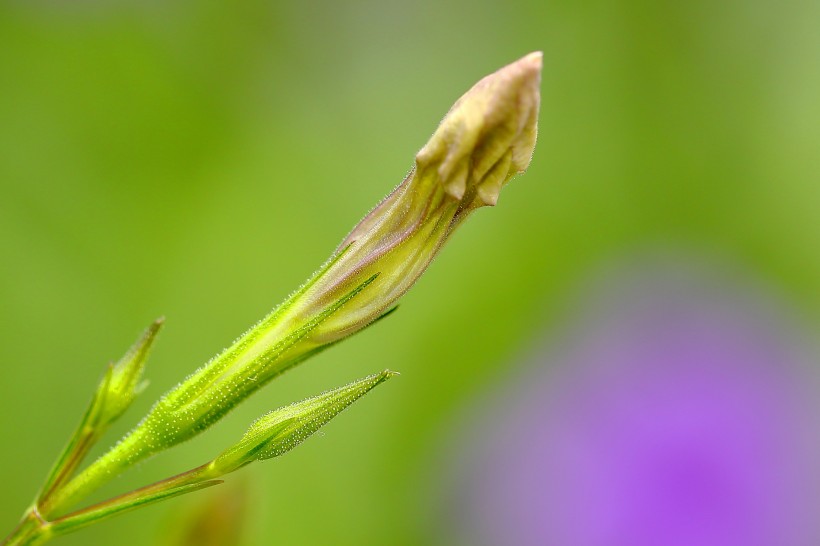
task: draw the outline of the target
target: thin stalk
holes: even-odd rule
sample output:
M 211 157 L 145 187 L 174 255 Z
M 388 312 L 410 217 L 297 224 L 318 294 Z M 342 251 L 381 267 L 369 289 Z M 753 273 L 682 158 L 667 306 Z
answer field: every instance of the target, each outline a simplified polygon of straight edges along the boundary
M 37 546 L 57 536 L 63 535 L 116 515 L 166 499 L 220 484 L 221 480 L 213 479 L 210 462 L 204 465 L 171 477 L 51 520 L 44 518 L 36 506 L 32 506 L 25 514 L 18 525 L 0 546 Z
M 48 522 L 43 519 L 35 506 L 31 506 L 25 513 L 18 524 L 14 529 L 3 541 L 0 546 L 31 546 L 45 542 L 48 538 L 47 531 Z

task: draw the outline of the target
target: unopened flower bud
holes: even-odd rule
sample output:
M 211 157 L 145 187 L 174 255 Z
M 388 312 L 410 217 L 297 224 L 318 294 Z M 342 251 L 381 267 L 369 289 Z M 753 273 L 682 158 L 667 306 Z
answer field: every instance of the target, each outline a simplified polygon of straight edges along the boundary
M 205 430 L 268 381 L 312 355 L 362 329 L 384 315 L 417 280 L 458 225 L 476 208 L 496 204 L 501 188 L 516 174 L 527 169 L 535 144 L 540 96 L 541 53 L 532 53 L 482 79 L 453 105 L 431 138 L 416 156 L 415 166 L 402 183 L 354 227 L 325 266 L 285 302 L 225 350 L 160 399 L 143 421 L 122 441 L 69 484 L 61 501 L 66 503 L 102 482 L 104 476 L 116 473 L 153 454 L 184 441 Z M 265 453 L 274 454 L 287 445 L 274 443 Z M 130 375 L 122 373 L 122 385 L 130 385 Z
M 417 155 L 414 168 L 401 184 L 356 226 L 339 247 L 336 259 L 294 303 L 286 315 L 302 321 L 314 315 L 373 275 L 379 275 L 352 303 L 317 326 L 309 336 L 313 344 L 320 345 L 340 339 L 364 327 L 383 313 L 415 283 L 458 224 L 477 208 L 496 204 L 501 188 L 516 174 L 524 172 L 529 164 L 536 141 L 542 54 L 536 51 L 482 79 L 458 100 L 446 115 L 429 141 Z
M 318 396 L 273 411 L 256 420 L 238 443 L 221 454 L 210 465 L 207 477 L 218 477 L 233 471 L 256 460 L 263 460 L 279 456 L 291 450 L 317 431 L 337 415 L 375 387 L 395 375 L 392 371 L 387 370 L 381 373 L 369 376 L 343 387 L 332 390 Z

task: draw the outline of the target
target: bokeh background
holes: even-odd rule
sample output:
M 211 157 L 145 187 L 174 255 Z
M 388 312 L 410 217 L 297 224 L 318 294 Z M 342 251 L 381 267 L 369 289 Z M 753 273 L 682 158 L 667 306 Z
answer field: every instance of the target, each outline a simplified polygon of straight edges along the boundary
M 205 537 L 222 537 L 213 544 L 282 545 L 477 545 L 475 525 L 494 514 L 461 506 L 477 435 L 492 438 L 506 422 L 492 414 L 518 395 L 548 396 L 515 386 L 536 369 L 559 366 L 545 354 L 596 278 L 647 249 L 684 255 L 684 261 L 722 264 L 754 287 L 743 293 L 788 316 L 776 331 L 804 330 L 802 348 L 820 325 L 820 56 L 820 3 L 809 1 L 730 0 L 573 2 L 559 0 L 356 2 L 276 1 L 207 2 L 3 0 L 0 4 L 0 455 L 0 530 L 9 530 L 33 495 L 87 401 L 105 363 L 119 357 L 148 322 L 164 314 L 168 322 L 149 363 L 151 386 L 111 439 L 132 425 L 155 398 L 245 330 L 316 269 L 359 218 L 399 181 L 449 105 L 478 78 L 535 49 L 544 51 L 540 138 L 529 173 L 509 184 L 496 208 L 481 210 L 463 227 L 391 318 L 275 381 L 202 437 L 140 466 L 111 485 L 110 494 L 201 464 L 240 434 L 254 417 L 276 407 L 388 367 L 404 374 L 373 393 L 296 451 L 236 475 L 230 487 L 164 503 L 61 539 L 59 544 L 207 544 Z M 511 497 L 508 506 L 539 501 Z M 804 535 L 791 544 L 817 544 Z

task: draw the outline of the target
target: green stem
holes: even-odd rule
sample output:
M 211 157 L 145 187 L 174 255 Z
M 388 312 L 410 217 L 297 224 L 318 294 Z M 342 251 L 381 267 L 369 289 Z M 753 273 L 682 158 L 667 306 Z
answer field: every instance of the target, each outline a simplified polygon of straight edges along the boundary
M 40 506 L 42 514 L 49 518 L 68 509 L 107 482 L 138 462 L 195 436 L 219 420 L 239 403 L 272 379 L 318 351 L 324 344 L 317 344 L 310 339 L 311 332 L 335 314 L 376 280 L 380 273 L 374 273 L 342 297 L 328 305 L 314 316 L 302 317 L 300 313 L 289 314 L 289 307 L 305 289 L 295 294 L 269 316 L 239 339 L 230 347 L 160 399 L 141 422 L 120 442 L 74 477 L 49 495 Z
M 61 535 L 77 530 L 115 515 L 187 493 L 220 484 L 220 480 L 212 479 L 210 462 L 204 465 L 175 476 L 135 490 L 55 519 L 48 524 L 55 535 Z
M 28 509 L 15 529 L 3 541 L 0 546 L 31 546 L 45 542 L 51 535 L 49 527 L 49 522 L 42 518 L 36 507 L 33 506 Z
M 88 452 L 104 431 L 99 422 L 99 415 L 104 405 L 104 395 L 111 381 L 113 370 L 113 365 L 109 365 L 102 381 L 81 420 L 64 449 L 53 466 L 37 498 L 36 506 L 42 508 L 50 496 L 69 480 L 82 462 Z
M 113 516 L 160 501 L 222 483 L 214 477 L 211 462 L 178 475 L 90 506 L 52 520 L 46 520 L 36 506 L 31 507 L 25 514 L 18 525 L 0 546 L 35 546 L 43 543 L 52 538 L 75 531 Z
M 130 466 L 135 451 L 134 446 L 142 444 L 144 439 L 142 436 L 148 431 L 144 429 L 137 429 L 127 436 L 94 462 L 85 470 L 66 483 L 61 484 L 60 488 L 46 496 L 40 505 L 40 510 L 45 516 L 50 517 L 70 506 L 95 490 Z M 89 469 L 95 470 L 91 473 Z
M 94 430 L 86 427 L 82 427 L 55 465 L 53 470 L 43 488 L 38 498 L 38 504 L 41 505 L 47 501 L 51 495 L 70 479 L 98 437 Z

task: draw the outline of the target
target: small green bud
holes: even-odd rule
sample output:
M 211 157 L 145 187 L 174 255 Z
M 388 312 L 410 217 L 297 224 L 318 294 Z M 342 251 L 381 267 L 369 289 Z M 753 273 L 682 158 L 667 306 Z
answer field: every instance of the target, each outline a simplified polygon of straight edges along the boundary
M 102 380 L 98 386 L 82 420 L 52 468 L 38 496 L 38 505 L 43 505 L 55 491 L 61 487 L 73 474 L 88 452 L 107 430 L 111 424 L 121 416 L 144 388 L 145 383 L 142 379 L 146 361 L 152 345 L 165 319 L 160 318 L 151 324 L 137 341 L 117 363 L 109 364 Z
M 380 373 L 366 377 L 343 387 L 332 390 L 315 397 L 275 410 L 256 420 L 237 444 L 225 451 L 211 462 L 208 477 L 217 477 L 234 471 L 254 461 L 268 459 L 279 456 L 289 451 L 304 441 L 341 412 L 376 386 L 397 374 L 387 370 Z

